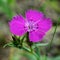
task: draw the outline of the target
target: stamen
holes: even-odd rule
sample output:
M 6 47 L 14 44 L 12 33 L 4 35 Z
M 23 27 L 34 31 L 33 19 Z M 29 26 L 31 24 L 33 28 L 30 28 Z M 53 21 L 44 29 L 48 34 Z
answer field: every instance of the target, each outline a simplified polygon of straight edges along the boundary
M 39 20 L 37 21 L 32 25 L 38 24 L 37 23 L 41 21 Z
M 36 31 L 34 30 L 38 29 L 38 25 L 34 25 L 36 24 L 41 20 L 38 20 L 38 21 L 34 23 L 33 21 L 28 21 L 30 22 L 27 21 L 25 25 L 28 31 L 30 32 L 31 31 Z

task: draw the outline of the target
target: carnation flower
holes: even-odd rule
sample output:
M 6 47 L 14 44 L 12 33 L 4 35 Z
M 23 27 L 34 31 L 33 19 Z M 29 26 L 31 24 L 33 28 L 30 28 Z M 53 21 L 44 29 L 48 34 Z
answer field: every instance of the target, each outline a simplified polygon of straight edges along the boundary
M 9 23 L 10 30 L 12 34 L 19 36 L 23 36 L 25 33 L 29 32 L 29 40 L 33 42 L 37 42 L 42 41 L 42 39 L 45 35 L 48 30 L 52 27 L 52 22 L 50 18 L 46 18 L 42 12 L 35 10 L 29 9 L 31 10 L 27 10 L 25 14 L 26 17 L 25 18 L 21 15 L 17 15 L 13 17 L 11 21 Z

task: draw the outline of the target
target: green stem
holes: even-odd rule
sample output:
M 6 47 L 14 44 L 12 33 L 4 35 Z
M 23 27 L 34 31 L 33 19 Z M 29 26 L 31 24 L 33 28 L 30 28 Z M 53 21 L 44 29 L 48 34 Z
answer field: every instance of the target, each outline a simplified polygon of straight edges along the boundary
M 53 42 L 56 31 L 58 26 L 58 21 L 54 30 L 53 36 L 49 45 L 49 51 L 51 47 Z
M 31 50 L 26 47 L 22 47 L 22 49 L 31 54 L 35 56 L 36 59 L 39 60 L 41 59 L 39 57 L 34 51 L 31 53 Z
M 49 52 L 53 42 L 55 34 L 57 29 L 57 24 L 54 31 L 53 37 L 49 45 L 49 47 L 48 52 Z M 47 60 L 47 53 L 45 53 L 45 60 Z
M 32 48 L 33 42 L 30 42 L 29 37 L 29 32 L 27 32 L 27 37 L 26 35 L 27 41 L 27 43 L 30 48 L 31 51 L 29 52 L 35 56 L 37 60 L 40 60 L 39 56 L 36 54 Z
M 32 48 L 33 42 L 30 42 L 29 37 L 29 32 L 27 32 L 26 37 L 27 40 L 26 41 L 32 52 Z
M 32 54 L 33 55 L 34 55 L 37 60 L 40 60 L 38 55 L 34 52 L 31 53 L 30 49 L 28 49 L 24 47 L 23 46 L 23 50 L 25 50 L 27 52 Z
M 49 52 L 53 42 L 55 34 L 57 30 L 58 24 L 60 21 L 59 22 L 60 19 L 60 18 L 59 18 L 54 30 L 54 32 L 51 40 L 49 46 L 48 52 Z M 45 60 L 47 60 L 47 54 L 46 52 Z
M 38 60 L 40 60 L 40 58 L 34 51 L 33 54 L 36 58 Z
M 30 47 L 31 53 L 33 53 L 33 50 L 31 46 Z

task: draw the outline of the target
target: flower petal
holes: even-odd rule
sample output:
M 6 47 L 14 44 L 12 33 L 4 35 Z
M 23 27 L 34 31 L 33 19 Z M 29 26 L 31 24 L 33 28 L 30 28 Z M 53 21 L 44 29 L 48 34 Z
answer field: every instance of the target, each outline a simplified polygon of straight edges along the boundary
M 26 33 L 27 30 L 25 28 L 25 23 L 22 19 L 21 17 L 21 20 L 19 17 L 18 19 L 14 20 L 16 19 L 11 19 L 13 20 L 9 22 L 10 30 L 14 35 L 22 36 L 22 35 Z M 22 21 L 17 20 L 19 19 Z
M 46 34 L 40 31 L 33 31 L 29 33 L 29 37 L 30 41 L 34 42 L 38 42 L 43 40 L 42 39 L 44 36 Z
M 42 20 L 38 23 L 37 24 L 39 28 L 38 29 L 43 32 L 47 32 L 52 26 L 52 22 L 51 19 L 47 18 L 44 20 Z
M 30 9 L 30 11 L 29 9 L 26 13 L 26 19 L 29 20 L 38 21 L 36 20 L 41 20 L 43 16 L 44 16 L 42 12 L 35 10 Z
M 12 20 L 20 21 L 20 22 L 24 23 L 25 21 L 24 17 L 20 14 L 21 15 L 17 15 L 12 18 Z

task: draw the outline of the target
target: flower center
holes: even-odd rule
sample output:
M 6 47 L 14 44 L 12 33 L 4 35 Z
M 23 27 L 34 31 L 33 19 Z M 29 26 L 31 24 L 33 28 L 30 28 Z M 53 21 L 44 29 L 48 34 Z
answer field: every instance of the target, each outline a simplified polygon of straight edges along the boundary
M 26 22 L 25 27 L 27 28 L 28 32 L 36 30 L 38 27 L 36 23 L 35 25 L 33 21 L 28 21 L 30 22 Z

